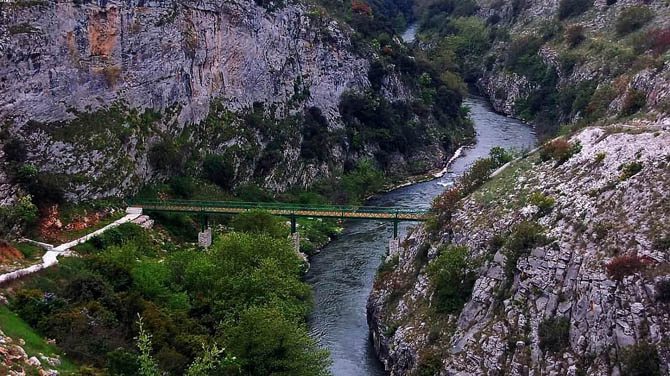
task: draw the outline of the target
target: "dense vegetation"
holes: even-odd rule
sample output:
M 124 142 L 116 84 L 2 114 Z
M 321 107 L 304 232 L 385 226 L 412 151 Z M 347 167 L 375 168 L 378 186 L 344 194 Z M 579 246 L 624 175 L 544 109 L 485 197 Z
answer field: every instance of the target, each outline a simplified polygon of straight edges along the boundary
M 301 281 L 303 266 L 285 237 L 286 230 L 277 218 L 251 213 L 236 221 L 235 228 L 249 232 L 230 232 L 219 237 L 210 250 L 204 251 L 167 244 L 159 246 L 145 230 L 129 224 L 92 241 L 80 249 L 85 257 L 64 259 L 59 266 L 31 279 L 12 299 L 11 307 L 25 320 L 47 337 L 53 338 L 70 357 L 113 375 L 135 375 L 155 365 L 159 371 L 181 376 L 196 363 L 203 375 L 264 375 L 268 374 L 327 375 L 328 357 L 307 334 L 304 322 L 310 307 L 310 287 Z M 214 359 L 202 365 L 203 355 L 214 353 Z M 139 337 L 140 319 L 145 336 Z

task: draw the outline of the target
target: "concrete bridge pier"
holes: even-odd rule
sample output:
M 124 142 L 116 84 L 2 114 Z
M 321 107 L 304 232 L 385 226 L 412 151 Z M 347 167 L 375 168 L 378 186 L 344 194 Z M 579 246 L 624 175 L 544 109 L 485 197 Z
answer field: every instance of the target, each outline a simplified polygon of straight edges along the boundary
M 211 228 L 207 228 L 198 234 L 198 242 L 201 247 L 207 248 L 211 246 L 212 244 L 212 230 Z

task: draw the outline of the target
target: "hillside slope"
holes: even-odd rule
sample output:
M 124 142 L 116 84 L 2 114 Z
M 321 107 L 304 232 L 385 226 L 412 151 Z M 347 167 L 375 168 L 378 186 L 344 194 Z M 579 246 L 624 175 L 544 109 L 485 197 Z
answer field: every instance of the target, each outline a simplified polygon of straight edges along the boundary
M 379 275 L 368 303 L 368 318 L 377 352 L 392 375 L 508 374 L 581 375 L 640 374 L 665 374 L 670 369 L 668 283 L 667 272 L 670 261 L 670 122 L 666 120 L 649 126 L 588 127 L 571 138 L 569 148 L 554 148 L 568 153 L 536 152 L 511 163 L 505 170 L 455 205 L 451 219 L 429 230 L 423 227 L 408 236 L 397 254 L 390 255 Z

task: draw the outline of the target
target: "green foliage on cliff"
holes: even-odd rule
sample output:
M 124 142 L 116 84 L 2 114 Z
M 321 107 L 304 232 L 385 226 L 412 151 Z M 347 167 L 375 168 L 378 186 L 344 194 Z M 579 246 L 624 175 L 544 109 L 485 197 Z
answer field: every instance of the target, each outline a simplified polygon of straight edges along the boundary
M 56 339 L 56 343 L 75 360 L 90 364 L 99 369 L 106 367 L 112 375 L 137 374 L 141 364 L 150 365 L 155 363 L 162 374 L 181 375 L 209 351 L 202 345 L 217 345 L 225 350 L 216 352 L 215 356 L 235 361 L 213 362 L 198 369 L 210 369 L 201 375 L 253 375 L 283 372 L 298 375 L 328 375 L 328 353 L 319 349 L 315 341 L 308 336 L 304 321 L 311 305 L 311 290 L 301 279 L 303 267 L 286 238 L 274 238 L 263 234 L 231 233 L 221 236 L 207 252 L 173 246 L 170 253 L 142 239 L 148 235 L 139 228 L 123 233 L 123 239 L 107 239 L 90 254 L 80 258 L 64 258 L 58 267 L 32 278 L 11 299 L 11 308 L 44 336 Z M 135 339 L 138 333 L 137 316 L 142 316 L 144 336 L 151 341 L 143 341 L 144 352 L 138 351 Z
M 552 317 L 541 322 L 538 328 L 538 334 L 540 347 L 543 351 L 560 352 L 570 345 L 569 339 L 570 319 L 566 317 Z
M 469 299 L 476 279 L 476 275 L 469 260 L 469 251 L 468 247 L 450 246 L 439 249 L 440 255 L 429 264 L 427 273 L 435 290 L 435 298 L 434 305 L 437 312 L 450 314 L 459 312 L 463 306 Z

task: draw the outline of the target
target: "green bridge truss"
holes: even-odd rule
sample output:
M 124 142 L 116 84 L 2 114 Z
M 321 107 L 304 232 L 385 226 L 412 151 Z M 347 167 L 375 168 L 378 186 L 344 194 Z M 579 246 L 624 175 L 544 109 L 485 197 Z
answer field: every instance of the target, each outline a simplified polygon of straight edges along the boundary
M 390 221 L 394 223 L 394 238 L 397 238 L 398 228 L 398 223 L 404 221 L 423 222 L 427 217 L 427 211 L 413 210 L 389 207 L 320 205 L 308 205 L 277 203 L 246 202 L 204 201 L 182 200 L 135 200 L 128 203 L 133 207 L 141 208 L 146 212 L 167 212 L 200 214 L 203 229 L 207 228 L 207 215 L 234 215 L 251 210 L 262 210 L 274 215 L 290 218 L 292 234 L 296 231 L 296 218 L 330 218 L 346 220 L 375 220 Z

